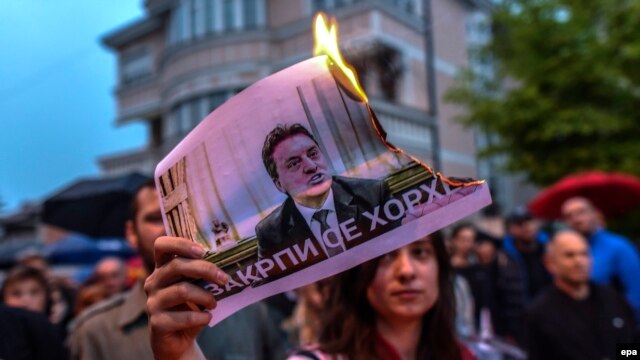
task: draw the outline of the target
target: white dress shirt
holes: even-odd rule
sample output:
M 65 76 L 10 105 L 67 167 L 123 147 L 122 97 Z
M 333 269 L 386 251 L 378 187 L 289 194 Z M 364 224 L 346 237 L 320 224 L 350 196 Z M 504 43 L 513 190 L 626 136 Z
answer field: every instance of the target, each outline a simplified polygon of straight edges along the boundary
M 335 208 L 334 198 L 332 189 L 330 189 L 327 198 L 322 206 L 318 209 L 305 207 L 306 206 L 301 205 L 294 201 L 296 207 L 309 227 L 312 233 L 321 245 L 325 254 L 330 256 L 322 239 L 321 229 L 321 225 L 319 221 L 313 218 L 313 215 L 318 211 L 324 209 L 329 211 L 327 218 L 327 223 L 331 229 L 339 229 L 339 225 Z M 345 251 L 344 243 L 342 241 L 342 251 Z

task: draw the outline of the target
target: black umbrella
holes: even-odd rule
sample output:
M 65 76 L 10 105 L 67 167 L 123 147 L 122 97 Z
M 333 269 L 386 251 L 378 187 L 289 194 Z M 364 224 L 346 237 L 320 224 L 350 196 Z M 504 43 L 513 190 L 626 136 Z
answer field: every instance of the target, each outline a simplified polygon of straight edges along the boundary
M 97 238 L 106 237 L 124 237 L 124 225 L 127 219 L 131 201 L 134 193 L 144 182 L 148 181 L 149 177 L 136 173 L 110 178 L 96 178 L 79 180 L 46 200 L 43 208 L 42 219 L 44 223 Z

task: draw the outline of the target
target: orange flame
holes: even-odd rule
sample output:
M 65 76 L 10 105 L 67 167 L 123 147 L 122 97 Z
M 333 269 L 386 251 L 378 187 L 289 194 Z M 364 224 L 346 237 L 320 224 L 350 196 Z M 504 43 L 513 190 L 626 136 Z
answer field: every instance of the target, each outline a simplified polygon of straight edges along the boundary
M 387 141 L 378 123 L 375 119 L 372 109 L 369 105 L 367 96 L 361 86 L 356 73 L 352 66 L 346 63 L 340 52 L 337 39 L 338 25 L 335 18 L 331 18 L 328 23 L 327 16 L 320 11 L 315 18 L 314 36 L 315 42 L 313 56 L 326 55 L 332 64 L 339 68 L 346 79 L 364 102 L 370 115 L 374 129 L 385 146 L 392 152 L 406 156 L 423 167 L 427 171 L 442 181 L 453 186 L 470 186 L 482 184 L 485 180 L 469 180 L 463 179 L 459 180 L 449 179 L 433 169 L 427 164 L 423 162 Z
M 351 84 L 353 88 L 366 104 L 368 99 L 358 80 L 357 75 L 352 66 L 351 66 L 344 61 L 338 46 L 337 32 L 338 32 L 336 19 L 334 17 L 328 22 L 325 14 L 320 12 L 316 15 L 314 33 L 315 44 L 314 49 L 314 56 L 325 55 L 340 69 Z

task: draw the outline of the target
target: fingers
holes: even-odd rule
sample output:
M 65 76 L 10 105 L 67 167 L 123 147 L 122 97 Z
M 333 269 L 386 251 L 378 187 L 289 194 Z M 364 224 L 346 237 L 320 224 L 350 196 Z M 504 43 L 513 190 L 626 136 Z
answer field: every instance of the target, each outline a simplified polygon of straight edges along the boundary
M 223 285 L 227 283 L 229 276 L 212 263 L 200 258 L 205 252 L 200 246 L 186 239 L 171 237 L 161 237 L 156 240 L 154 246 L 157 263 L 155 271 L 146 278 L 144 289 L 148 296 L 148 304 L 149 313 L 153 314 L 168 310 L 176 306 L 191 303 L 207 308 L 214 308 L 216 304 L 213 295 L 196 285 L 190 283 L 188 279 L 201 279 L 209 283 Z
M 156 264 L 156 268 L 146 279 L 144 287 L 147 296 L 147 308 L 149 319 L 152 346 L 155 355 L 164 354 L 164 358 L 177 358 L 184 354 L 185 350 L 195 344 L 195 338 L 202 327 L 209 323 L 212 315 L 208 312 L 197 311 L 194 305 L 211 309 L 216 307 L 216 301 L 214 295 L 197 285 L 191 283 L 189 279 L 201 279 L 209 283 L 225 285 L 229 277 L 214 264 L 202 259 L 206 251 L 199 245 L 187 239 L 172 237 L 159 237 L 154 244 L 154 257 Z
M 156 239 L 154 246 L 154 256 L 156 267 L 161 267 L 176 256 L 193 259 L 202 258 L 206 252 L 206 250 L 196 243 L 183 238 L 163 236 Z
M 212 316 L 209 312 L 203 311 L 173 311 L 169 312 L 163 312 L 155 314 L 149 318 L 151 328 L 164 333 L 171 333 L 180 331 L 184 331 L 188 329 L 202 327 L 208 324 Z
M 170 287 L 158 290 L 153 297 L 149 297 L 147 301 L 147 307 L 150 314 L 160 313 L 165 309 L 170 309 L 179 305 L 182 305 L 188 302 L 201 306 L 207 309 L 212 309 L 216 307 L 216 302 L 215 298 L 211 293 L 196 285 L 186 282 L 182 282 Z
M 176 257 L 161 267 L 157 268 L 148 278 L 145 285 L 151 288 L 147 290 L 164 288 L 174 283 L 184 280 L 185 278 L 198 279 L 202 279 L 207 282 L 223 285 L 228 282 L 229 277 L 225 272 L 221 270 L 214 264 L 204 260 L 196 259 L 188 259 Z

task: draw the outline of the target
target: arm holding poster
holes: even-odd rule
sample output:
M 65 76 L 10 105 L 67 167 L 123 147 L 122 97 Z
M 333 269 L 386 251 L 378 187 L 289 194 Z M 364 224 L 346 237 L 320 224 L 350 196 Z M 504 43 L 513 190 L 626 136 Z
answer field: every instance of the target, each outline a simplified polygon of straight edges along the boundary
M 144 287 L 148 297 L 147 302 L 147 309 L 149 316 L 150 339 L 155 359 L 205 359 L 195 340 L 202 328 L 210 322 L 212 316 L 210 312 L 200 310 L 191 306 L 214 309 L 217 302 L 211 293 L 185 280 L 189 278 L 201 278 L 209 282 L 223 286 L 228 280 L 228 276 L 213 264 L 202 259 L 205 253 L 204 249 L 187 239 L 168 237 L 159 237 L 154 244 L 154 253 L 156 261 L 156 267 L 151 275 L 146 279 Z

